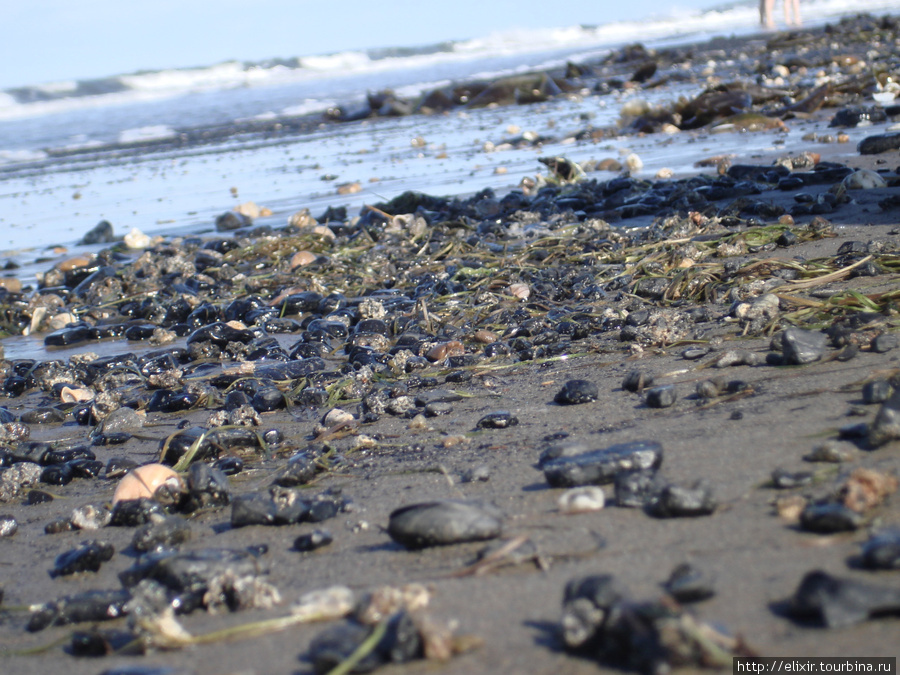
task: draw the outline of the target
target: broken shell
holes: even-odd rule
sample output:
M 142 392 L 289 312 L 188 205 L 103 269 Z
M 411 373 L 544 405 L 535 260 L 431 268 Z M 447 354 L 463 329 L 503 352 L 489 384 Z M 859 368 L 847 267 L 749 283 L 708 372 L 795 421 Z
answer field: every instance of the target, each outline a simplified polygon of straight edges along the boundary
M 65 386 L 60 391 L 60 398 L 63 403 L 76 403 L 91 400 L 94 396 L 93 391 L 83 388 L 72 388 Z
M 137 228 L 133 228 L 129 233 L 124 236 L 123 240 L 126 246 L 130 249 L 141 249 L 149 247 L 151 245 L 152 241 L 150 237 L 142 232 Z
M 113 505 L 120 501 L 132 500 L 143 498 L 153 498 L 157 490 L 164 485 L 170 485 L 183 490 L 183 482 L 180 476 L 169 467 L 161 464 L 147 464 L 134 469 L 124 476 L 117 487 L 112 500 Z

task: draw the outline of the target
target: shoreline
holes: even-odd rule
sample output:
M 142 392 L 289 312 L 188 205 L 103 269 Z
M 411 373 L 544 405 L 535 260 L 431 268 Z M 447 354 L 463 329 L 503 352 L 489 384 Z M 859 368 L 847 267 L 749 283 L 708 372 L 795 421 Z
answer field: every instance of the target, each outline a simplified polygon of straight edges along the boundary
M 303 593 L 341 584 L 358 593 L 383 585 L 426 583 L 432 595 L 428 612 L 481 639 L 481 646 L 437 665 L 419 660 L 383 668 L 385 673 L 597 672 L 596 658 L 567 652 L 559 628 L 565 583 L 589 574 L 613 574 L 637 600 L 661 601 L 671 612 L 724 628 L 761 656 L 896 656 L 897 616 L 867 618 L 842 628 L 823 628 L 785 615 L 785 604 L 811 569 L 900 593 L 897 570 L 865 570 L 859 555 L 871 532 L 900 527 L 896 486 L 854 510 L 844 504 L 848 483 L 861 468 L 887 481 L 900 475 L 900 442 L 875 436 L 881 402 L 864 403 L 868 382 L 897 388 L 897 282 L 900 269 L 896 151 L 827 164 L 844 145 L 809 143 L 820 159 L 784 168 L 741 155 L 718 171 L 665 181 L 589 172 L 584 180 L 500 194 L 485 190 L 459 199 L 409 193 L 318 224 L 307 214 L 280 231 L 263 222 L 210 237 L 167 239 L 121 260 L 113 246 L 79 266 L 49 272 L 39 293 L 0 296 L 5 322 L 21 327 L 43 307 L 38 333 L 90 353 L 92 335 L 119 334 L 103 346 L 122 356 L 135 344 L 156 346 L 158 359 L 70 357 L 55 364 L 2 360 L 5 406 L 18 421 L 2 424 L 7 461 L 19 469 L 47 450 L 88 446 L 98 476 L 59 484 L 13 482 L 10 466 L 0 470 L 0 516 L 15 518 L 18 530 L 0 548 L 4 659 L 14 673 L 64 668 L 75 675 L 134 665 L 169 667 L 182 674 L 308 672 L 309 645 L 328 624 L 302 625 L 247 641 L 223 641 L 137 656 L 74 657 L 71 631 L 88 631 L 115 646 L 115 630 L 135 636 L 127 618 L 26 632 L 27 607 L 88 590 L 123 588 L 120 575 L 137 562 L 133 526 L 78 530 L 64 525 L 78 506 L 109 504 L 120 477 L 107 477 L 110 460 L 124 456 L 140 465 L 158 459 L 182 428 L 277 430 L 280 441 L 204 444 L 211 456 L 241 458 L 244 470 L 230 476 L 231 503 L 192 510 L 178 497 L 171 510 L 193 533 L 180 551 L 254 548 L 258 579 L 279 590 L 280 605 L 214 614 L 200 608 L 177 619 L 193 635 L 285 615 Z M 561 489 L 540 466 L 542 453 L 580 453 L 643 440 L 662 444 L 661 486 L 691 489 L 704 480 L 714 502 L 710 510 L 660 518 L 651 494 L 641 509 L 616 506 L 618 488 L 604 480 L 605 508 L 571 515 L 560 510 Z M 492 502 L 503 514 L 499 541 L 518 544 L 477 574 L 477 555 L 494 540 L 409 550 L 387 532 L 395 508 L 440 498 Z M 314 469 L 287 489 L 338 507 L 329 519 L 280 525 L 235 525 L 233 502 L 268 491 L 300 454 Z M 659 587 L 683 561 L 709 575 L 715 595 L 682 611 Z M 95 570 L 47 577 L 58 556 L 89 540 L 102 540 L 116 551 Z M 843 507 L 841 523 L 813 531 L 798 513 L 818 506 Z M 817 358 L 792 364 L 783 332 L 799 326 Z M 878 187 L 837 189 L 856 169 L 881 170 Z M 312 552 L 297 551 L 293 540 L 325 527 L 334 541 Z M 595 385 L 586 402 L 560 402 L 559 393 L 570 379 Z M 71 310 L 86 325 L 49 332 L 47 323 Z M 813 462 L 803 459 L 824 443 L 843 461 Z M 62 385 L 87 392 L 84 402 L 62 402 Z M 59 638 L 66 644 L 27 657 L 14 651 L 49 645 Z M 120 428 L 97 425 L 117 412 L 131 421 Z M 839 429 L 859 421 L 869 426 L 853 439 Z M 349 413 L 336 422 L 323 416 L 335 406 Z M 644 386 L 625 387 L 633 371 L 642 373 Z M 828 109 L 810 113 L 811 123 L 832 116 Z

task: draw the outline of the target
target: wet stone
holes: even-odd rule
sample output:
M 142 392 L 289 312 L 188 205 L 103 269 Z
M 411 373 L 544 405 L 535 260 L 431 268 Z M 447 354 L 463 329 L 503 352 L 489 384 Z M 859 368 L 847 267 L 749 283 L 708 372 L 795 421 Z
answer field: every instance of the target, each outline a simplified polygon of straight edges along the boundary
M 149 552 L 173 548 L 190 540 L 192 535 L 192 530 L 188 522 L 181 517 L 173 515 L 153 514 L 148 522 L 140 526 L 136 529 L 132 539 L 132 547 L 139 552 Z
M 462 473 L 461 477 L 462 483 L 481 482 L 485 482 L 490 480 L 491 475 L 491 471 L 489 466 L 485 464 L 481 464 L 477 466 L 466 470 Z
M 889 399 L 893 392 L 893 388 L 888 380 L 876 380 L 864 384 L 862 388 L 862 394 L 863 402 L 867 404 L 874 404 L 883 403 Z
M 41 407 L 25 411 L 20 418 L 23 423 L 30 424 L 51 424 L 64 422 L 67 416 L 63 411 L 50 407 Z
M 166 513 L 164 507 L 154 499 L 144 498 L 123 500 L 116 503 L 112 510 L 109 525 L 121 527 L 136 527 L 149 522 L 154 514 L 164 515 Z
M 677 393 L 674 385 L 661 385 L 650 389 L 646 391 L 646 403 L 648 407 L 655 408 L 664 408 L 672 406 L 677 401 Z
M 896 348 L 900 345 L 900 339 L 896 334 L 888 333 L 883 333 L 874 339 L 871 344 L 872 351 L 879 353 L 886 353 Z
M 231 527 L 236 528 L 251 525 L 286 525 L 300 523 L 308 518 L 310 511 L 310 503 L 296 490 L 277 486 L 273 486 L 266 492 L 241 495 L 234 498 L 232 502 Z
M 659 494 L 664 487 L 665 483 L 660 473 L 655 470 L 642 470 L 640 471 L 621 471 L 616 474 L 614 479 L 615 489 L 615 504 L 620 507 L 642 508 Z
M 611 446 L 607 448 L 567 457 L 560 457 L 544 463 L 542 468 L 549 484 L 553 487 L 573 487 L 582 485 L 610 483 L 614 481 L 617 474 L 623 471 L 658 469 L 662 461 L 663 453 L 661 444 L 654 441 L 634 441 Z
M 665 486 L 656 497 L 650 500 L 645 507 L 648 513 L 657 518 L 696 517 L 712 515 L 718 505 L 713 496 L 713 491 L 711 486 L 702 481 L 692 487 L 687 487 L 671 484 Z
M 486 414 L 477 421 L 476 427 L 480 429 L 505 429 L 519 424 L 518 418 L 508 411 L 497 411 Z
M 70 521 L 75 528 L 82 530 L 97 530 L 109 524 L 112 519 L 112 513 L 105 505 L 89 504 L 74 508 L 70 517 Z
M 189 512 L 205 508 L 225 506 L 231 503 L 231 487 L 225 474 L 219 469 L 204 463 L 200 462 L 192 464 L 189 470 L 187 480 L 188 493 L 185 504 L 181 508 L 185 511 Z
M 888 400 L 884 402 L 870 425 L 864 426 L 863 436 L 867 435 L 871 445 L 878 447 L 896 439 L 900 438 L 900 391 L 895 391 Z
M 820 570 L 816 570 L 806 573 L 792 597 L 787 600 L 787 612 L 795 619 L 805 622 L 812 622 L 831 629 L 849 627 L 876 615 L 895 614 L 900 612 L 900 591 L 890 587 L 881 586 L 833 576 Z
M 17 497 L 23 489 L 34 485 L 39 481 L 42 469 L 39 464 L 30 462 L 20 462 L 11 467 L 4 469 L 0 473 L 0 502 L 7 502 L 11 501 Z
M 410 616 L 405 611 L 396 615 L 389 621 L 386 634 L 374 647 L 363 656 L 350 672 L 362 673 L 369 672 L 387 663 L 404 663 L 420 656 L 422 651 L 422 641 Z M 374 628 L 351 620 L 328 627 L 310 642 L 308 657 L 312 663 L 314 671 L 320 675 L 331 672 L 350 657 L 371 634 Z
M 864 567 L 871 569 L 886 569 L 895 570 L 900 569 L 900 529 L 889 529 L 875 533 L 862 545 L 861 560 Z
M 555 396 L 554 401 L 561 405 L 576 405 L 596 401 L 599 395 L 599 388 L 592 382 L 585 380 L 576 379 L 567 381 L 560 391 Z
M 453 412 L 453 408 L 450 403 L 442 402 L 436 402 L 434 403 L 430 403 L 424 407 L 424 414 L 428 417 L 436 417 L 450 414 Z
M 97 572 L 102 564 L 111 559 L 115 551 L 113 546 L 106 542 L 92 540 L 83 543 L 78 547 L 57 556 L 54 567 L 50 572 L 50 577 L 66 576 L 81 572 Z
M 623 381 L 622 386 L 623 390 L 640 393 L 646 388 L 652 385 L 654 380 L 653 376 L 650 374 L 638 369 L 634 369 L 627 374 Z
M 293 548 L 297 551 L 302 552 L 310 552 L 329 545 L 333 542 L 333 536 L 328 530 L 322 529 L 317 529 L 312 532 L 301 535 L 295 539 Z
M 795 327 L 791 327 L 782 332 L 782 350 L 784 361 L 787 365 L 804 365 L 821 359 L 824 354 L 827 340 L 827 336 L 823 333 L 803 330 Z
M 492 539 L 500 535 L 502 527 L 499 511 L 493 507 L 473 502 L 450 500 L 440 500 L 404 506 L 392 512 L 389 520 L 388 533 L 394 541 L 411 549 L 417 549 L 426 547 Z
M 278 474 L 273 482 L 277 485 L 285 487 L 292 487 L 308 483 L 316 475 L 316 465 L 314 460 L 310 455 L 305 452 L 298 452 L 290 458 L 284 467 Z
M 808 485 L 812 482 L 814 475 L 810 472 L 790 472 L 783 469 L 777 469 L 772 472 L 771 479 L 773 487 L 777 489 L 789 489 Z
M 30 632 L 36 632 L 51 626 L 58 626 L 76 623 L 109 621 L 125 615 L 124 607 L 130 598 L 130 592 L 121 590 L 95 590 L 64 597 L 41 605 L 31 612 L 26 628 Z
M 825 503 L 817 503 L 808 505 L 800 514 L 800 526 L 805 530 L 821 534 L 828 534 L 855 530 L 863 525 L 864 519 L 860 514 L 837 502 L 827 502 Z
M 65 485 L 71 482 L 75 476 L 71 466 L 67 464 L 56 464 L 44 468 L 40 476 L 40 482 L 51 485 Z
M 663 585 L 664 589 L 676 600 L 681 603 L 689 603 L 702 601 L 715 595 L 714 585 L 715 581 L 715 576 L 700 569 L 689 563 L 682 563 L 673 570 L 669 578 Z
M 47 492 L 40 490 L 29 490 L 23 503 L 29 506 L 39 504 L 52 502 L 54 499 L 53 495 Z

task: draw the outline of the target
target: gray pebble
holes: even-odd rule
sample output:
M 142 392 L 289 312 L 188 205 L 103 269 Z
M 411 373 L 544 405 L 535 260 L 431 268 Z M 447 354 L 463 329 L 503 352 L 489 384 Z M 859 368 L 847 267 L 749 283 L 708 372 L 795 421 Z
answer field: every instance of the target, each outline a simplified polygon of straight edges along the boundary
M 882 403 L 888 400 L 893 392 L 893 389 L 887 380 L 876 380 L 864 384 L 862 388 L 862 395 L 863 401 L 867 404 L 873 404 Z
M 871 345 L 872 350 L 877 353 L 885 353 L 894 349 L 900 344 L 900 339 L 896 334 L 884 333 L 875 338 L 872 342 Z
M 792 326 L 782 333 L 781 345 L 785 363 L 789 365 L 801 365 L 811 363 L 822 358 L 825 350 L 827 337 L 823 333 L 803 330 Z
M 437 501 L 408 505 L 400 508 L 391 513 L 389 521 L 388 532 L 392 539 L 408 548 L 415 549 L 432 546 L 493 539 L 500 535 L 502 528 L 499 511 L 492 507 L 473 502 L 449 500 L 435 500 Z
M 677 396 L 675 386 L 670 384 L 654 387 L 646 391 L 646 403 L 649 407 L 656 408 L 664 408 L 672 406 L 676 402 Z

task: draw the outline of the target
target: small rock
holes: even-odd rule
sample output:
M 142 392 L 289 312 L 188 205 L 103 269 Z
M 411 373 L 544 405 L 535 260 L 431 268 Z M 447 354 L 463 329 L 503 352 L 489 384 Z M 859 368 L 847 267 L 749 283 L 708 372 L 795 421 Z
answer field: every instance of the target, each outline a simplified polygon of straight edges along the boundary
M 98 571 L 103 562 L 110 561 L 115 551 L 112 545 L 102 541 L 92 540 L 83 543 L 77 548 L 62 554 L 56 558 L 55 567 L 49 572 L 52 577 L 72 575 L 76 573 L 89 571 L 94 572 Z
M 874 339 L 871 344 L 872 351 L 879 353 L 884 353 L 894 350 L 900 343 L 900 339 L 896 334 L 888 333 L 883 333 Z
M 870 569 L 900 569 L 900 529 L 889 529 L 874 534 L 862 546 L 862 565 Z
M 784 356 L 784 362 L 789 365 L 801 365 L 811 363 L 822 358 L 826 345 L 827 337 L 824 333 L 803 330 L 795 327 L 791 327 L 782 332 L 782 352 Z
M 772 472 L 771 478 L 773 487 L 777 489 L 789 489 L 808 485 L 812 482 L 814 475 L 810 472 L 789 472 L 783 469 L 777 469 Z
M 869 441 L 874 447 L 878 447 L 896 439 L 900 439 L 900 391 L 897 391 L 886 401 L 882 405 L 874 420 L 866 429 Z
M 333 537 L 329 531 L 324 529 L 317 529 L 312 532 L 304 534 L 297 537 L 294 542 L 294 550 L 302 552 L 310 552 L 323 547 L 329 545 L 333 542 Z
M 819 445 L 814 447 L 812 451 L 803 457 L 804 461 L 815 462 L 841 463 L 851 461 L 855 458 L 854 448 L 849 444 L 844 444 L 834 441 L 827 441 Z
M 476 427 L 480 429 L 505 429 L 519 424 L 518 418 L 507 411 L 495 411 L 484 416 L 476 422 Z
M 623 390 L 640 393 L 646 388 L 652 385 L 654 380 L 653 376 L 638 369 L 634 369 L 627 374 L 623 381 L 622 386 Z
M 591 402 L 596 400 L 599 395 L 598 387 L 592 382 L 585 380 L 576 379 L 567 381 L 560 391 L 556 395 L 554 399 L 555 402 L 562 405 L 573 405 Z
M 493 539 L 500 535 L 502 527 L 499 513 L 495 508 L 472 502 L 449 500 L 439 500 L 405 506 L 392 512 L 389 520 L 388 533 L 392 539 L 408 548 L 415 549 L 438 545 L 446 545 L 465 542 Z
M 839 503 L 832 502 L 810 504 L 800 513 L 800 526 L 805 530 L 821 534 L 829 534 L 838 532 L 851 531 L 858 529 L 863 523 L 863 519 L 860 514 Z
M 888 380 L 875 380 L 864 384 L 862 388 L 862 397 L 865 404 L 872 404 L 883 403 L 889 399 L 893 392 L 893 388 Z
M 489 466 L 485 464 L 481 464 L 473 468 L 464 471 L 461 477 L 462 482 L 466 483 L 477 482 L 485 482 L 490 480 L 491 475 L 491 471 Z
M 836 577 L 819 570 L 815 570 L 807 573 L 801 581 L 796 591 L 787 603 L 787 611 L 793 617 L 802 621 L 814 620 L 828 628 L 844 628 L 861 622 L 875 615 L 896 614 L 900 609 L 900 592 L 890 587 L 881 587 L 853 580 Z
M 656 469 L 661 464 L 663 455 L 661 443 L 646 440 L 619 444 L 600 450 L 596 450 L 572 456 L 565 456 L 545 462 L 542 468 L 549 484 L 554 487 L 572 487 L 585 485 L 609 483 L 614 481 L 617 474 L 624 471 Z
M 669 578 L 663 585 L 664 589 L 676 600 L 680 603 L 689 603 L 702 601 L 715 595 L 714 585 L 715 576 L 697 568 L 689 563 L 682 563 L 673 570 Z
M 672 406 L 677 401 L 677 393 L 674 385 L 668 384 L 654 387 L 646 391 L 646 403 L 648 407 L 657 408 L 664 408 Z
M 687 517 L 696 517 L 710 515 L 715 511 L 717 504 L 713 496 L 713 491 L 711 486 L 702 481 L 690 488 L 671 484 L 664 487 L 657 496 L 648 503 L 646 507 L 648 514 L 660 518 Z
M 70 521 L 75 528 L 82 530 L 98 530 L 108 525 L 112 519 L 112 515 L 109 509 L 104 505 L 87 504 L 83 506 L 75 508 L 71 514 Z

